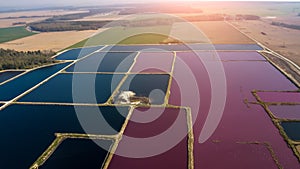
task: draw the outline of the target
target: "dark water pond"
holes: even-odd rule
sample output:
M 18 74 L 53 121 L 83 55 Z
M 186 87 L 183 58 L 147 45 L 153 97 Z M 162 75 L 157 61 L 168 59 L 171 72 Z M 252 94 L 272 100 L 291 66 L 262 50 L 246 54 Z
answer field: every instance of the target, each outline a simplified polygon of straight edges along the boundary
M 40 168 L 43 169 L 81 169 L 85 168 L 92 169 L 100 169 L 108 153 L 107 150 L 109 150 L 114 141 L 104 140 L 100 140 L 78 139 L 68 139 L 63 141 L 63 142 L 55 151 L 51 156 Z M 100 147 L 103 145 L 104 149 Z
M 29 102 L 54 102 L 73 103 L 71 102 L 80 103 L 105 103 L 111 95 L 121 80 L 125 75 L 101 74 L 60 74 L 55 77 L 20 99 L 20 101 Z M 74 87 L 75 92 L 73 92 L 72 87 Z
M 59 64 L 52 66 L 50 66 L 31 71 L 9 82 L 2 85 L 0 85 L 0 100 L 3 101 L 7 101 L 12 99 L 21 94 L 32 87 L 33 87 L 53 74 L 59 71 L 68 65 L 70 63 L 61 63 L 63 64 Z
M 14 77 L 24 72 L 25 71 L 4 71 L 6 72 L 1 72 L 0 75 L 0 83 L 1 83 Z
M 300 122 L 298 121 L 296 122 L 281 122 L 281 124 L 284 129 L 284 130 L 289 138 L 295 141 L 300 141 Z
M 102 48 L 104 46 L 98 46 L 94 47 L 80 48 L 78 48 L 69 50 L 61 54 L 54 58 L 57 60 L 76 60 L 81 58 L 98 50 Z
M 78 62 L 74 65 L 67 69 L 68 72 L 127 72 L 133 63 L 135 57 L 137 53 L 126 52 L 120 53 L 122 52 L 107 52 L 109 53 L 97 52 L 99 53 L 95 53 L 88 57 Z
M 2 137 L 1 136 L 0 168 L 18 169 L 23 168 L 29 168 L 54 140 L 55 138 L 54 133 L 80 133 L 84 134 L 87 130 L 89 134 L 104 134 L 108 135 L 115 134 L 120 130 L 128 113 L 129 109 L 128 107 L 107 107 L 85 106 L 76 107 L 77 113 L 73 106 L 57 106 L 35 105 L 11 105 L 0 112 L 0 130 Z M 84 131 L 81 125 L 84 124 Z M 107 120 L 104 124 L 103 120 Z M 78 119 L 80 119 L 80 123 L 79 123 Z
M 168 84 L 170 76 L 166 74 L 161 75 L 153 74 L 138 74 L 134 75 L 129 75 L 128 77 L 122 86 L 120 90 L 123 91 L 131 91 L 135 92 L 137 96 L 149 97 L 151 104 L 163 104 L 164 102 L 165 94 L 168 87 Z

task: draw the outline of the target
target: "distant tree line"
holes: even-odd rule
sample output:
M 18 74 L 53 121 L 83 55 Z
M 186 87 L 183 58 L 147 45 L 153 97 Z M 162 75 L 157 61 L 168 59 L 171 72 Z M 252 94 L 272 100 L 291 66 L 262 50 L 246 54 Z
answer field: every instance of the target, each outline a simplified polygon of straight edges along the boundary
M 47 22 L 43 22 L 29 23 L 28 26 L 29 26 L 31 30 L 36 31 L 43 32 L 64 31 L 70 31 L 74 30 L 78 31 L 85 30 L 96 30 L 100 28 L 107 27 L 114 27 L 118 26 L 129 27 L 139 27 L 150 26 L 165 25 L 169 25 L 173 24 L 176 20 L 177 19 L 169 18 L 153 18 L 151 19 L 144 19 L 131 21 L 129 20 L 107 21 L 63 21 Z
M 62 21 L 73 20 L 82 19 L 82 18 L 98 14 L 111 12 L 115 10 L 116 9 L 110 8 L 97 8 L 95 9 L 89 9 L 89 11 L 87 12 L 71 14 L 60 15 L 54 16 L 51 18 L 49 18 L 43 21 L 44 22 L 53 22 Z
M 88 16 L 104 13 L 112 12 L 116 10 L 117 9 L 111 8 L 97 8 L 93 9 L 89 9 L 88 12 L 78 13 L 73 14 L 57 15 L 42 21 L 35 22 L 27 24 L 27 26 L 29 26 L 31 30 L 36 31 L 44 32 L 65 31 L 70 31 L 75 30 L 79 31 L 84 30 L 95 30 L 100 28 L 110 22 L 111 21 L 73 21 L 76 20 L 81 19 Z
M 259 16 L 253 15 L 243 15 L 239 14 L 235 16 L 235 20 L 258 20 L 261 18 Z
M 29 23 L 28 26 L 29 26 L 31 30 L 35 31 L 44 32 L 66 31 L 71 31 L 75 30 L 79 31 L 84 30 L 96 30 L 102 27 L 112 21 L 57 21 L 53 22 L 41 22 Z
M 0 48 L 0 70 L 11 69 L 26 69 L 55 62 L 56 61 L 50 57 L 56 54 L 52 51 L 43 51 L 37 50 L 39 51 L 33 51 L 21 52 L 13 50 Z
M 280 22 L 272 22 L 271 25 L 272 25 L 288 28 L 293 29 L 300 30 L 300 25 L 288 24 Z
M 142 13 L 200 13 L 204 12 L 202 10 L 198 8 L 194 8 L 190 6 L 179 4 L 174 3 L 174 4 L 170 6 L 170 4 L 162 4 L 144 5 L 137 5 L 134 7 L 130 8 L 126 8 L 122 10 L 119 14 L 122 15 L 126 15 Z

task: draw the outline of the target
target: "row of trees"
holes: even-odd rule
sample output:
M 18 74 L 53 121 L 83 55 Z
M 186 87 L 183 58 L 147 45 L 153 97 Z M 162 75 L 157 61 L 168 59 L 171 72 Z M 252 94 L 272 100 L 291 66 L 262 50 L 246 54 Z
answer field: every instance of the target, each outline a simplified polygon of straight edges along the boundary
M 273 22 L 270 24 L 277 26 L 279 26 L 292 29 L 300 30 L 300 25 L 289 24 L 278 22 Z
M 27 25 L 31 28 L 31 30 L 43 32 L 66 31 L 70 31 L 75 30 L 79 31 L 84 30 L 96 30 L 103 27 L 105 25 L 111 21 L 56 21 L 54 22 L 41 22 L 31 23 Z
M 11 69 L 26 69 L 31 68 L 42 65 L 53 63 L 56 61 L 50 57 L 56 54 L 52 51 L 39 51 L 41 50 L 35 51 L 20 52 L 13 50 L 0 48 L 0 70 Z

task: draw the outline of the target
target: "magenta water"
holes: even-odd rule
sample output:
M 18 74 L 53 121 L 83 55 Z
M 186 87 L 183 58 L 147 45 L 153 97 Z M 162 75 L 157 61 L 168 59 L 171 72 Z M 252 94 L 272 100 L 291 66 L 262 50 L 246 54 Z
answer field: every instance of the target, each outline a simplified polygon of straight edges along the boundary
M 187 155 L 188 151 L 187 146 L 187 117 L 185 111 L 180 109 L 166 108 L 152 108 L 148 109 L 144 108 L 139 108 L 134 110 L 134 111 L 123 136 L 109 166 L 110 169 L 127 168 L 143 168 L 147 169 L 160 168 L 188 168 L 187 162 L 188 164 Z M 139 154 L 139 157 L 143 157 L 143 155 L 149 155 L 157 151 L 166 149 L 165 148 L 167 144 L 175 142 L 174 145 L 162 153 L 159 153 L 152 156 L 142 158 L 128 158 L 138 154 Z M 169 126 L 174 127 L 174 123 L 176 123 L 176 130 L 168 131 Z M 181 135 L 183 138 L 177 139 L 176 137 Z
M 172 65 L 174 57 L 174 54 L 171 52 L 160 52 L 162 53 L 156 52 L 142 52 L 138 57 L 131 72 L 171 72 Z
M 218 60 L 225 61 L 266 61 L 266 59 L 256 51 L 247 51 L 249 52 L 241 51 L 216 51 L 218 52 L 212 51 L 196 51 L 197 55 L 202 59 L 209 59 L 212 61 L 220 61 Z M 191 53 L 190 51 L 188 52 L 176 52 L 180 54 L 178 55 L 182 55 L 181 53 Z M 186 54 L 183 54 L 184 55 Z
M 241 148 L 237 153 L 228 154 L 227 143 L 222 146 L 217 146 L 213 144 L 215 140 L 228 143 L 229 147 L 237 142 L 252 142 L 254 141 L 270 143 L 278 159 L 280 164 L 286 168 L 300 168 L 299 163 L 292 151 L 286 144 L 264 109 L 260 105 L 247 104 L 247 101 L 255 101 L 256 99 L 252 96 L 251 91 L 258 89 L 263 90 L 297 90 L 297 88 L 283 75 L 271 65 L 267 62 L 257 61 L 235 61 L 223 62 L 227 83 L 227 93 L 225 109 L 221 121 L 213 135 L 204 143 L 200 144 L 198 140 L 207 116 L 211 102 L 211 86 L 209 82 L 209 77 L 204 65 L 196 55 L 191 53 L 183 53 L 177 55 L 173 79 L 180 77 L 184 78 L 187 75 L 183 65 L 188 65 L 193 74 L 198 86 L 200 97 L 200 107 L 198 110 L 193 101 L 195 90 L 187 87 L 192 84 L 186 83 L 179 83 L 174 80 L 171 87 L 171 93 L 169 103 L 176 105 L 182 103 L 186 106 L 191 107 L 193 115 L 195 142 L 194 146 L 195 168 L 231 168 L 239 165 L 251 169 L 255 165 L 243 166 L 244 161 L 248 159 L 251 163 L 251 159 L 258 152 L 250 153 L 251 148 L 246 147 L 243 152 Z M 269 152 L 262 151 L 264 155 L 261 160 L 256 161 L 256 166 L 265 166 L 265 168 L 271 168 L 275 166 L 269 159 L 267 164 L 265 159 L 271 158 Z M 235 161 L 235 165 L 227 161 Z M 243 162 L 239 162 L 240 158 Z
M 242 168 L 251 169 L 259 168 L 272 169 L 278 169 L 278 166 L 275 164 L 270 152 L 265 144 L 261 143 L 261 144 L 242 143 L 225 141 L 224 140 L 219 142 L 216 140 L 215 142 L 211 142 L 205 143 L 205 146 L 202 146 L 202 150 L 206 153 L 201 157 L 206 160 L 201 160 L 200 164 L 194 168 L 217 169 L 225 168 L 232 169 L 238 169 Z M 201 168 L 200 166 L 201 163 Z
M 298 92 L 257 92 L 258 95 L 263 102 L 278 102 L 291 103 L 295 103 L 300 102 L 300 93 Z
M 300 120 L 300 105 L 270 105 L 268 107 L 274 116 L 278 118 L 289 119 L 291 119 Z
M 258 52 L 254 51 L 250 51 L 244 52 L 245 51 L 240 51 L 238 52 L 217 52 L 221 60 L 228 61 L 243 61 L 241 60 L 248 61 L 266 61 L 266 59 L 261 55 Z

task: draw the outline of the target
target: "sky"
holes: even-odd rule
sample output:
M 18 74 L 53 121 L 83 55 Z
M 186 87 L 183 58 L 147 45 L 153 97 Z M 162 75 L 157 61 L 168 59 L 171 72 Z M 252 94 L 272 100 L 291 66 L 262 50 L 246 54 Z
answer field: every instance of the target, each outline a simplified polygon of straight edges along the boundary
M 156 1 L 161 2 L 163 1 L 159 0 L 0 0 L 0 4 L 1 4 L 0 8 L 9 7 L 21 7 L 28 8 L 33 7 L 31 8 L 40 7 L 61 6 L 77 6 L 98 5 L 105 5 L 122 3 L 141 2 L 151 2 Z M 260 1 L 258 0 L 230 0 L 233 1 Z M 279 1 L 288 2 L 284 0 L 263 0 L 266 1 Z M 288 0 L 288 1 L 293 2 L 300 2 L 300 0 Z M 164 0 L 163 2 L 172 1 L 174 1 L 175 0 Z M 191 1 L 204 1 L 202 0 L 188 0 Z M 216 0 L 219 1 L 227 1 L 225 0 Z M 215 1 L 213 0 L 205 0 L 208 1 Z M 180 0 L 176 0 L 176 1 L 180 1 Z M 181 0 L 181 1 L 185 1 L 183 0 Z

